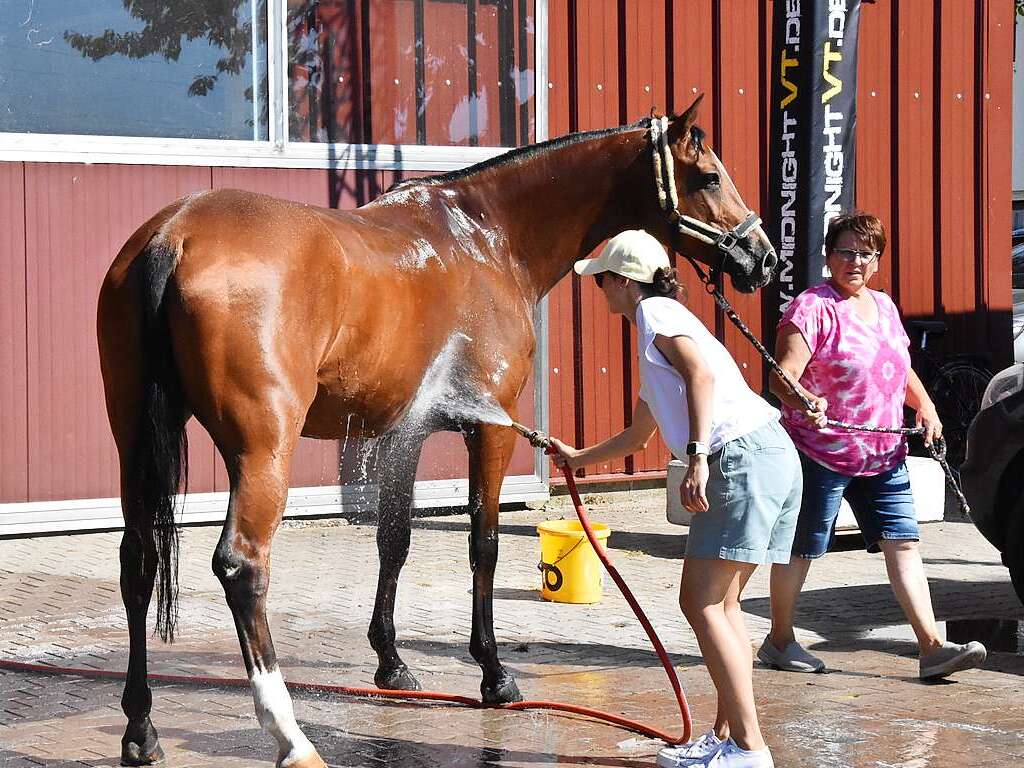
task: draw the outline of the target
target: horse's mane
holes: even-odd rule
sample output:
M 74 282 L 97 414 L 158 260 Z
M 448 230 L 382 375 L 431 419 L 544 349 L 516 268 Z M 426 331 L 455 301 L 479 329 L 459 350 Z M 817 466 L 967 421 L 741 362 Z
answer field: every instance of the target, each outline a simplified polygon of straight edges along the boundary
M 539 155 L 562 148 L 606 136 L 650 127 L 651 118 L 647 117 L 627 125 L 571 134 L 515 149 L 461 169 L 440 174 L 395 182 L 385 192 L 389 192 L 415 186 L 434 186 L 455 182 L 482 171 L 507 165 L 516 166 Z M 704 150 L 705 131 L 696 125 L 691 130 L 692 139 L 698 154 L 702 154 Z
M 628 125 L 570 134 L 540 143 L 517 148 L 467 167 L 446 173 L 396 182 L 386 192 L 419 185 L 433 186 L 455 182 L 482 171 L 507 165 L 514 166 L 554 150 L 606 136 L 650 127 L 650 118 L 645 118 Z

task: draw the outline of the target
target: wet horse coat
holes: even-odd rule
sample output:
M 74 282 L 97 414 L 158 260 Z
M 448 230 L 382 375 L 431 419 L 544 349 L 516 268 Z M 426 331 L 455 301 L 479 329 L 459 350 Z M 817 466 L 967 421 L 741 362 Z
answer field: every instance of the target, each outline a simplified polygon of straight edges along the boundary
M 318 766 L 324 763 L 298 727 L 277 664 L 266 616 L 272 538 L 286 502 L 291 454 L 299 438 L 380 437 L 379 579 L 368 639 L 379 657 L 375 682 L 383 688 L 419 688 L 396 649 L 393 615 L 399 573 L 408 553 L 413 482 L 421 445 L 431 431 L 461 430 L 469 451 L 473 620 L 470 651 L 482 668 L 481 696 L 491 703 L 520 699 L 515 680 L 498 659 L 492 620 L 492 584 L 498 549 L 497 518 L 500 486 L 517 436 L 512 431 L 440 405 L 429 393 L 448 387 L 495 404 L 515 418 L 515 402 L 532 371 L 534 306 L 573 265 L 611 235 L 625 228 L 645 228 L 665 243 L 716 266 L 722 255 L 704 241 L 687 239 L 660 208 L 651 171 L 650 122 L 574 136 L 519 150 L 461 172 L 405 183 L 354 212 L 321 209 L 236 190 L 216 190 L 183 198 L 159 212 L 130 238 L 108 271 L 99 299 L 98 334 L 108 413 L 120 457 L 125 532 L 121 547 L 121 584 L 130 632 L 129 665 L 122 706 L 128 720 L 121 755 L 127 764 L 149 764 L 162 755 L 150 717 L 151 696 L 146 677 L 146 617 L 155 581 L 159 583 L 158 625 L 164 637 L 174 636 L 177 538 L 172 500 L 184 476 L 184 424 L 193 416 L 208 430 L 225 461 L 231 488 L 227 519 L 212 561 L 233 615 L 260 722 L 279 742 L 278 766 Z M 716 156 L 701 144 L 695 105 L 668 124 L 680 212 L 728 231 L 749 214 Z M 724 267 L 739 290 L 752 291 L 769 280 L 776 259 L 762 230 L 745 235 Z

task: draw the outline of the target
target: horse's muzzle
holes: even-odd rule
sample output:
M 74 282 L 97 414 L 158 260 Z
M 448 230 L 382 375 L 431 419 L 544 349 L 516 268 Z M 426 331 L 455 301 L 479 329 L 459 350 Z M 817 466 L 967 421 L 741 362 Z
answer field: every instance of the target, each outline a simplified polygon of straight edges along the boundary
M 771 282 L 779 260 L 775 251 L 771 246 L 765 247 L 760 243 L 756 243 L 746 240 L 741 249 L 735 249 L 732 253 L 732 258 L 726 262 L 724 268 L 731 276 L 734 287 L 742 293 L 753 293 L 767 285 Z

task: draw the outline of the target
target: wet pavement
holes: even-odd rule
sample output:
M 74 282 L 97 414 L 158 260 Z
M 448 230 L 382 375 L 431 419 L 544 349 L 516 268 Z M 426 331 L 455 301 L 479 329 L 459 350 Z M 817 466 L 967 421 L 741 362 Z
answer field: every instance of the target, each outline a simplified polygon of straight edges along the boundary
M 755 667 L 755 684 L 763 729 L 779 768 L 1024 766 L 1024 656 L 994 652 L 984 667 L 932 685 L 917 681 L 916 645 L 887 584 L 883 560 L 855 548 L 830 554 L 812 567 L 798 617 L 798 635 L 833 671 L 807 677 Z M 602 602 L 585 607 L 549 603 L 539 598 L 537 521 L 573 513 L 556 499 L 546 509 L 504 510 L 494 612 L 500 651 L 527 698 L 576 702 L 679 731 L 678 715 L 660 663 L 609 579 Z M 482 766 L 591 765 L 624 768 L 652 765 L 658 742 L 582 718 L 547 712 L 516 713 L 358 700 L 331 695 L 300 693 L 295 696 L 296 717 L 330 766 Z M 118 591 L 117 532 L 0 541 L 0 658 L 54 665 L 123 671 L 127 656 L 127 633 Z M 370 686 L 376 662 L 365 636 L 376 582 L 375 529 L 371 526 L 286 522 L 275 539 L 269 608 L 280 664 L 287 680 Z M 468 652 L 471 615 L 467 516 L 452 515 L 414 520 L 413 546 L 399 588 L 396 622 L 401 652 L 426 689 L 478 695 L 479 673 Z M 0 767 L 116 765 L 123 725 L 120 681 L 0 671 Z M 589 497 L 592 518 L 611 525 L 610 553 L 642 603 L 677 665 L 699 734 L 714 716 L 714 694 L 695 642 L 675 603 L 686 529 L 665 523 L 663 491 Z M 170 766 L 260 766 L 273 764 L 275 742 L 258 728 L 248 690 L 187 684 L 155 684 L 153 715 Z M 231 617 L 209 566 L 219 527 L 194 527 L 183 531 L 179 639 L 172 647 L 150 640 L 150 672 L 244 677 Z M 922 549 L 939 621 L 1024 618 L 999 557 L 970 524 L 948 522 L 923 525 Z M 760 569 L 748 587 L 744 608 L 753 644 L 759 644 L 768 626 L 767 569 Z

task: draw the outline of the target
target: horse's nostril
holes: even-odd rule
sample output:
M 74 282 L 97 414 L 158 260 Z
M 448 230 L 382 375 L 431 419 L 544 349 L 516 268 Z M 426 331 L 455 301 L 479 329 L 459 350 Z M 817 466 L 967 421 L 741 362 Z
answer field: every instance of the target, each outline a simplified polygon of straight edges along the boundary
M 761 267 L 763 272 L 767 273 L 774 269 L 778 262 L 778 256 L 774 250 L 768 250 L 762 261 Z

